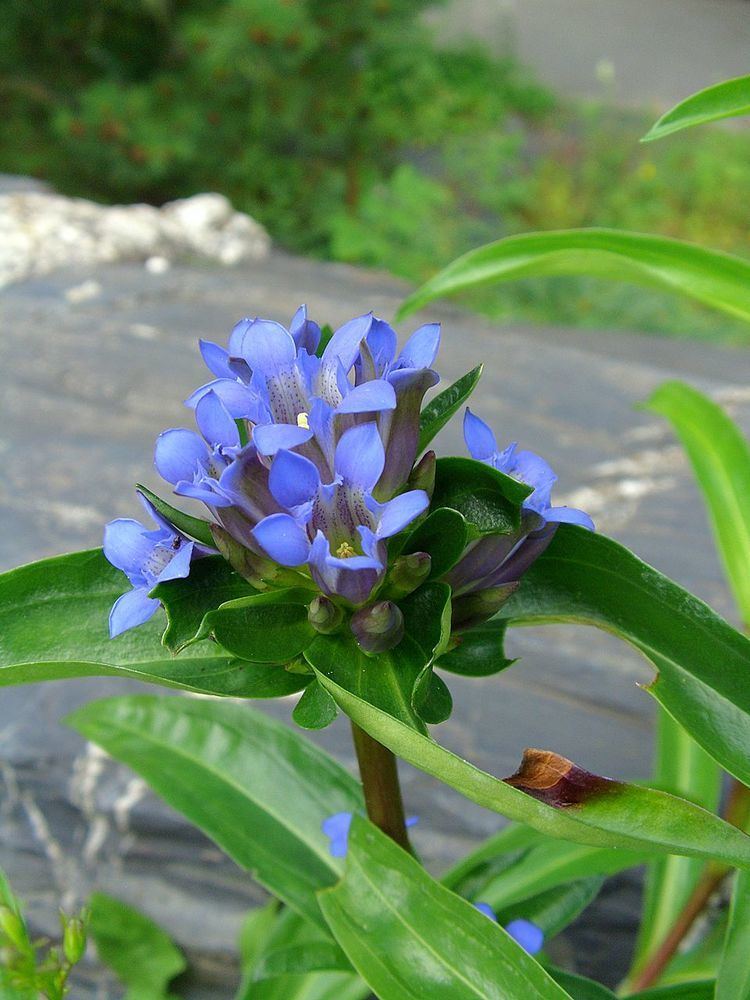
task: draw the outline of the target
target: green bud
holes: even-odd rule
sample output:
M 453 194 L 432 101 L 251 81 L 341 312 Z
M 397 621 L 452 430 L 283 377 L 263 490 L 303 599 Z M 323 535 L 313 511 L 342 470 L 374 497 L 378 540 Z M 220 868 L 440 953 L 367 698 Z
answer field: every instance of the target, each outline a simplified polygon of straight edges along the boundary
M 75 965 L 83 958 L 86 949 L 87 937 L 85 925 L 82 919 L 78 917 L 66 919 L 64 923 L 63 946 L 63 952 L 67 962 L 71 965 Z
M 341 627 L 344 617 L 343 610 L 326 597 L 319 595 L 314 598 L 309 606 L 308 613 L 308 620 L 314 629 L 322 634 L 330 634 L 335 632 Z
M 18 913 L 6 906 L 0 906 L 0 933 L 2 933 L 10 944 L 20 951 L 26 951 L 29 945 L 28 938 L 24 922 Z
M 395 647 L 404 636 L 404 622 L 402 613 L 396 604 L 391 601 L 385 600 L 356 612 L 351 620 L 351 628 L 359 646 L 365 653 L 372 654 L 382 653 Z
M 419 587 L 429 576 L 431 568 L 431 558 L 429 554 L 424 552 L 417 552 L 397 557 L 389 573 L 387 589 L 388 596 L 394 599 L 398 599 L 410 593 Z
M 500 586 L 465 595 L 454 599 L 452 606 L 452 630 L 465 630 L 476 626 L 490 619 L 501 608 L 517 589 L 519 585 L 518 580 Z
M 425 491 L 431 500 L 434 491 L 436 470 L 436 455 L 434 451 L 427 451 L 413 469 L 407 482 L 407 487 L 409 490 L 420 489 Z

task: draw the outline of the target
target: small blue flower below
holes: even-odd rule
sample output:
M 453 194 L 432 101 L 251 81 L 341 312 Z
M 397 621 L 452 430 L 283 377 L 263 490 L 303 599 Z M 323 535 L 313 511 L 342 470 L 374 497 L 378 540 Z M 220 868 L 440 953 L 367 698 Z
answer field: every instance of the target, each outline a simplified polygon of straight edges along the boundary
M 323 821 L 321 825 L 323 834 L 331 839 L 329 849 L 332 856 L 338 858 L 342 858 L 346 856 L 348 848 L 348 837 L 354 813 L 346 811 L 334 814 Z M 405 824 L 407 828 L 415 826 L 418 822 L 417 815 L 406 818 Z

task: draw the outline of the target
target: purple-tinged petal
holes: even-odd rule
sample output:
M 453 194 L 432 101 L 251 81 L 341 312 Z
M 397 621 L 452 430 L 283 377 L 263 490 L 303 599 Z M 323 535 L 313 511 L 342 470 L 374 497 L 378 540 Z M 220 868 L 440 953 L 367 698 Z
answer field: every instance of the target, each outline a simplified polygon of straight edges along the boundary
M 549 522 L 543 529 L 529 536 L 522 542 L 505 562 L 499 571 L 490 575 L 482 581 L 482 587 L 495 587 L 507 583 L 518 581 L 536 560 L 544 552 L 551 542 L 557 529 L 557 523 Z
M 312 356 L 317 350 L 320 341 L 321 331 L 318 324 L 307 318 L 307 307 L 303 304 L 296 311 L 290 323 L 290 331 L 298 350 L 304 350 Z
M 335 472 L 348 482 L 358 486 L 369 492 L 378 481 L 384 468 L 385 456 L 382 442 L 375 422 L 358 425 L 346 431 L 338 442 L 335 453 Z
M 386 456 L 385 468 L 377 489 L 378 499 L 387 499 L 397 493 L 407 481 L 417 456 L 420 412 L 425 393 L 439 380 L 438 374 L 430 369 L 406 369 L 390 373 L 389 380 L 396 391 L 397 405 L 395 411 L 381 413 L 379 417 L 379 428 L 385 444 Z
M 189 577 L 191 563 L 194 553 L 194 546 L 192 542 L 183 542 L 161 572 L 156 576 L 156 582 L 160 582 Z
M 542 515 L 546 521 L 562 523 L 568 523 L 578 525 L 592 531 L 595 531 L 595 526 L 593 520 L 588 514 L 581 510 L 564 506 L 550 507 L 543 511 Z
M 154 542 L 147 537 L 146 529 L 141 523 L 132 519 L 118 518 L 105 525 L 103 547 L 104 555 L 111 564 L 128 575 L 140 576 L 142 567 L 153 549 Z
M 471 455 L 475 460 L 484 461 L 489 460 L 498 449 L 495 435 L 489 426 L 467 408 L 464 415 L 463 430 L 465 442 Z
M 292 516 L 280 513 L 271 515 L 260 522 L 252 531 L 252 535 L 268 556 L 280 565 L 293 567 L 300 565 L 306 561 L 310 552 L 310 543 L 304 530 Z
M 410 337 L 396 362 L 396 367 L 412 369 L 427 368 L 431 367 L 438 353 L 440 342 L 440 323 L 425 324 L 416 330 Z
M 173 484 L 185 480 L 192 480 L 195 473 L 203 468 L 209 457 L 207 445 L 197 433 L 184 429 L 170 429 L 160 433 L 155 446 L 154 463 L 159 474 L 168 482 Z
M 231 379 L 233 376 L 228 364 L 229 358 L 229 353 L 223 348 L 215 343 L 200 339 L 199 344 L 200 351 L 207 368 L 219 379 Z
M 241 338 L 240 348 L 237 353 L 245 360 L 252 370 L 267 377 L 272 376 L 293 365 L 297 354 L 297 349 L 291 334 L 281 325 L 272 321 L 260 319 L 248 326 Z
M 509 473 L 522 482 L 534 488 L 534 492 L 523 502 L 526 506 L 540 513 L 550 506 L 551 492 L 557 477 L 549 464 L 540 456 L 528 450 L 519 450 L 515 454 Z
M 176 484 L 174 490 L 175 494 L 200 501 L 211 507 L 218 508 L 232 506 L 233 500 L 219 493 L 210 484 L 218 482 L 207 478 L 198 482 L 182 481 Z
M 313 430 L 291 424 L 267 424 L 256 426 L 253 431 L 253 441 L 260 454 L 268 456 L 274 455 L 280 450 L 293 448 L 303 444 L 311 439 L 313 435 Z
M 323 592 L 330 596 L 340 596 L 354 605 L 365 603 L 382 576 L 383 566 L 379 560 L 365 556 L 355 556 L 348 559 L 332 557 L 329 542 L 319 530 L 312 544 L 309 559 L 310 572 L 313 579 Z
M 116 601 L 111 610 L 109 618 L 109 630 L 110 638 L 114 638 L 124 632 L 149 620 L 160 606 L 160 601 L 148 597 L 148 587 L 139 587 L 124 594 Z
M 252 444 L 245 447 L 222 473 L 219 480 L 219 487 L 223 495 L 229 498 L 253 524 L 271 514 L 279 512 L 279 507 L 268 487 L 269 471 L 260 461 Z M 222 524 L 227 519 L 222 513 Z
M 235 422 L 215 392 L 210 391 L 197 403 L 195 411 L 196 422 L 201 433 L 210 446 L 240 447 L 240 436 Z
M 322 833 L 330 839 L 330 852 L 332 857 L 341 858 L 346 856 L 348 847 L 348 837 L 353 817 L 352 812 L 339 812 L 328 817 L 321 823 Z
M 396 406 L 396 394 L 390 383 L 381 379 L 365 382 L 350 389 L 336 409 L 336 413 L 343 414 L 374 412 L 385 410 L 393 410 Z
M 497 922 L 497 917 L 493 908 L 488 904 L 484 902 L 477 902 L 473 904 L 476 909 L 493 921 Z
M 530 921 L 522 918 L 518 918 L 509 922 L 504 929 L 513 939 L 531 955 L 536 955 L 541 951 L 544 943 L 544 932 L 536 925 Z
M 371 327 L 367 335 L 366 343 L 373 360 L 376 377 L 382 377 L 392 364 L 396 353 L 397 345 L 397 335 L 391 326 L 386 322 L 374 316 Z
M 219 379 L 198 388 L 185 401 L 185 405 L 192 409 L 196 407 L 198 402 L 211 390 L 217 395 L 233 418 L 238 419 L 245 417 L 251 419 L 258 420 L 259 401 L 257 395 L 249 388 L 234 379 Z
M 372 312 L 348 321 L 334 333 L 326 347 L 321 359 L 323 368 L 336 368 L 339 360 L 346 373 L 350 370 L 358 355 L 360 343 L 367 337 L 373 322 Z
M 269 476 L 269 487 L 274 497 L 282 507 L 291 508 L 297 507 L 311 501 L 320 486 L 320 476 L 317 468 L 309 459 L 288 450 L 279 450 L 273 462 Z
M 429 506 L 429 498 L 423 490 L 415 490 L 399 495 L 381 506 L 377 534 L 378 538 L 389 538 L 401 531 Z

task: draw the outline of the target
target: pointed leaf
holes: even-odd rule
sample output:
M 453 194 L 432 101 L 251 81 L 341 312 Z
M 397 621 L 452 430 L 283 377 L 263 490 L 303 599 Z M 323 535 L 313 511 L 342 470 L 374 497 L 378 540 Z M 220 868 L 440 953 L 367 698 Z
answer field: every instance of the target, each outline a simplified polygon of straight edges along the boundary
M 513 920 L 521 918 L 531 922 L 542 930 L 545 941 L 549 941 L 573 922 L 598 896 L 604 882 L 604 877 L 594 876 L 556 887 L 509 906 L 494 907 L 500 924 L 505 927 Z M 473 898 L 479 901 L 484 898 L 480 890 Z
M 524 484 L 483 463 L 467 458 L 448 457 L 438 459 L 436 465 L 436 479 L 432 502 L 434 508 L 453 508 L 462 514 L 475 538 L 487 534 L 508 534 L 519 527 L 521 505 L 532 489 Z
M 509 237 L 473 250 L 452 262 L 409 297 L 401 306 L 396 318 L 402 319 L 436 299 L 480 286 L 539 276 L 558 275 L 583 275 L 641 284 L 684 295 L 704 304 L 746 320 L 750 319 L 750 264 L 741 258 L 681 241 L 655 236 L 609 229 L 581 229 L 531 233 Z
M 504 623 L 492 620 L 453 637 L 454 645 L 437 660 L 435 667 L 465 676 L 487 676 L 500 672 L 517 661 L 506 658 L 504 651 L 504 643 L 506 627 Z
M 420 430 L 417 454 L 420 454 L 472 394 L 482 374 L 483 366 L 479 365 L 467 373 L 446 389 L 441 392 L 425 406 L 420 415 Z
M 313 730 L 325 728 L 333 722 L 338 713 L 336 703 L 327 691 L 317 681 L 313 681 L 305 690 L 293 711 L 292 716 L 294 720 L 300 727 Z
M 723 81 L 693 94 L 676 105 L 660 117 L 641 141 L 646 142 L 662 138 L 683 129 L 732 117 L 750 114 L 750 76 L 744 76 Z
M 213 839 L 227 854 L 281 900 L 314 922 L 322 922 L 314 892 L 334 882 L 341 863 L 330 856 L 329 843 L 320 826 L 332 813 L 362 809 L 360 786 L 338 763 L 290 729 L 243 705 L 191 699 L 131 696 L 90 703 L 68 717 L 67 722 L 81 734 L 136 771 L 169 804 Z
M 506 932 L 467 902 L 433 880 L 419 863 L 370 823 L 355 817 L 350 834 L 345 876 L 335 888 L 320 893 L 320 906 L 335 937 L 357 970 L 381 1000 L 482 1000 L 565 1000 L 568 996 Z
M 159 513 L 181 531 L 211 549 L 215 549 L 215 543 L 210 528 L 210 522 L 190 515 L 176 508 L 164 500 L 141 484 L 137 484 L 137 490 L 148 500 Z

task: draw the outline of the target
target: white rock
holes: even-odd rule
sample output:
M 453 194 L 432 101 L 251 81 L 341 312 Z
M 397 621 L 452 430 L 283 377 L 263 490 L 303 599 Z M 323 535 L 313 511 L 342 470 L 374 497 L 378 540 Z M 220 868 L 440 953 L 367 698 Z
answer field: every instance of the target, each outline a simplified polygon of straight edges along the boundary
M 266 257 L 270 249 L 270 240 L 264 228 L 247 215 L 234 211 L 228 199 L 218 193 L 206 193 L 166 204 L 160 209 L 148 205 L 106 206 L 53 194 L 31 191 L 0 195 L 0 287 L 36 274 L 43 274 L 63 266 L 92 266 L 98 263 L 125 260 L 143 260 L 149 273 L 160 274 L 168 270 L 171 260 L 186 254 L 198 254 L 224 265 L 233 265 Z M 86 297 L 75 299 L 76 289 L 67 292 L 70 301 L 84 301 Z

